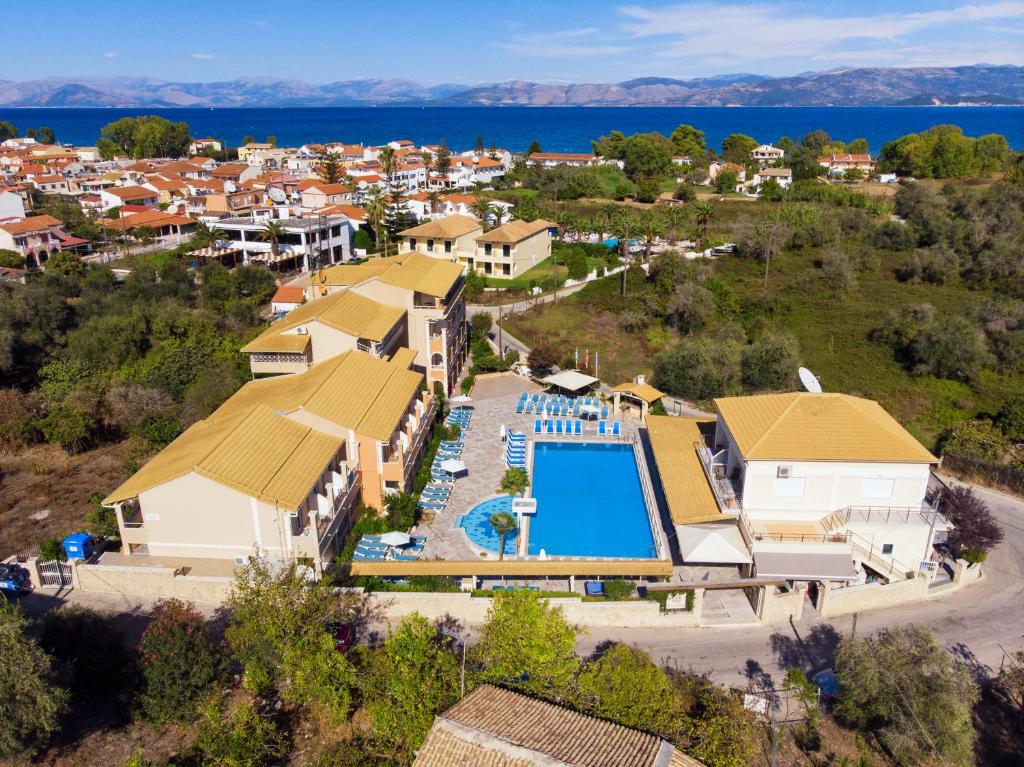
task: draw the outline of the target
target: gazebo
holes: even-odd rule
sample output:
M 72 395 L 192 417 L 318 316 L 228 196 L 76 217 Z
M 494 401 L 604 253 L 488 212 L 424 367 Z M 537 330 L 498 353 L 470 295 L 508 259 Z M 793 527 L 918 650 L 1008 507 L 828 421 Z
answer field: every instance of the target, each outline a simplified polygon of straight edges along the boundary
M 540 381 L 544 384 L 574 394 L 584 390 L 587 390 L 599 383 L 599 379 L 580 372 L 575 370 L 565 370 L 548 376 Z
M 651 406 L 663 397 L 664 393 L 645 382 L 644 376 L 638 375 L 636 381 L 621 384 L 613 387 L 613 412 L 622 415 L 622 398 L 624 397 L 631 402 L 638 404 L 640 408 L 641 420 L 645 420 Z

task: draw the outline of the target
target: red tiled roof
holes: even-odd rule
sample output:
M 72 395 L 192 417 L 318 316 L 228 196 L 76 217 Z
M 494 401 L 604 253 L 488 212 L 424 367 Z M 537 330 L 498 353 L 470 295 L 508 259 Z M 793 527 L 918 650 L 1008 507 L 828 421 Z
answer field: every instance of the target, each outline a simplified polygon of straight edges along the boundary
M 303 302 L 304 298 L 304 292 L 302 287 L 296 286 L 280 286 L 272 297 L 272 302 L 281 303 L 292 303 L 299 304 Z

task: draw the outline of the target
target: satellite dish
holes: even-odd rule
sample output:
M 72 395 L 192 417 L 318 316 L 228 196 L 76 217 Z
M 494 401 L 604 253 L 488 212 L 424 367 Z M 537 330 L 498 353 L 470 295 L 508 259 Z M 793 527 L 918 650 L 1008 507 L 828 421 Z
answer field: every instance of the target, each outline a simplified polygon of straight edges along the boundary
M 268 195 L 272 201 L 279 203 L 284 203 L 288 201 L 284 191 L 281 188 L 273 187 L 268 190 Z
M 798 374 L 801 382 L 807 391 L 813 393 L 822 393 L 822 387 L 817 377 L 808 369 L 804 367 L 799 367 Z

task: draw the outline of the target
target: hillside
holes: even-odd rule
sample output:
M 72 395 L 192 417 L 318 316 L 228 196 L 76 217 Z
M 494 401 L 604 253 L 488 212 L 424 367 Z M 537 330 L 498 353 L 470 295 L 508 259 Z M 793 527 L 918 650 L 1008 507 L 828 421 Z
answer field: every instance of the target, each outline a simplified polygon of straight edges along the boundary
M 364 79 L 315 84 L 277 78 L 250 78 L 206 83 L 162 81 L 150 78 L 53 78 L 18 82 L 0 81 L 0 107 L 206 107 L 327 106 L 400 104 L 582 106 L 828 106 L 971 104 L 1024 104 L 1024 67 L 978 65 L 942 68 L 851 68 L 775 78 L 746 73 L 691 79 L 644 77 L 617 83 L 548 84 L 518 80 L 473 86 L 445 84 L 426 86 L 405 79 Z

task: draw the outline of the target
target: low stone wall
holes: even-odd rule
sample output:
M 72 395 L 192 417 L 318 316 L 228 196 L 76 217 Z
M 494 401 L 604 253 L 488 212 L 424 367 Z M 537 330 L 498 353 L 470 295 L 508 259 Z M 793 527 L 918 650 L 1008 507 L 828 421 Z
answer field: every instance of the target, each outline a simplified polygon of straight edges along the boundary
M 818 608 L 819 614 L 824 617 L 831 617 L 869 610 L 882 609 L 951 593 L 980 579 L 983 575 L 981 566 L 971 565 L 963 560 L 958 560 L 955 564 L 952 582 L 936 590 L 929 590 L 929 581 L 923 574 L 913 578 L 884 585 L 870 584 L 841 588 L 830 589 L 822 593 Z
M 762 587 L 765 592 L 761 598 L 761 605 L 758 617 L 762 623 L 774 623 L 787 622 L 791 618 L 795 621 L 802 617 L 804 601 L 803 589 L 796 589 L 783 593 L 778 591 L 777 587 Z
M 95 564 L 77 564 L 72 570 L 73 587 L 84 592 L 108 593 L 142 597 L 175 598 L 200 603 L 216 604 L 224 601 L 227 597 L 233 580 L 225 577 L 178 575 L 174 569 L 162 567 L 119 566 Z
M 646 600 L 615 602 L 584 602 L 581 598 L 548 598 L 549 604 L 560 607 L 567 621 L 584 627 L 603 628 L 683 628 L 700 626 L 699 612 L 695 609 L 691 612 L 681 610 L 662 613 L 658 603 Z M 434 593 L 380 592 L 373 595 L 388 622 L 396 622 L 406 615 L 416 612 L 431 620 L 452 616 L 467 624 L 478 625 L 484 622 L 493 599 L 473 596 L 467 593 Z

